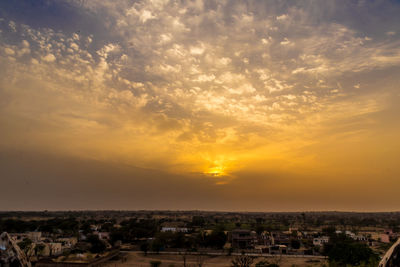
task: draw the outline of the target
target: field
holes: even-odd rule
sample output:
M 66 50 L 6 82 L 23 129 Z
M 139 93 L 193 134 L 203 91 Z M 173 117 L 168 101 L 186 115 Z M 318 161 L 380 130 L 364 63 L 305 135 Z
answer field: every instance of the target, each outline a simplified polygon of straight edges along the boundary
M 126 267 L 131 266 L 146 267 L 150 266 L 151 261 L 161 261 L 161 267 L 178 267 L 183 266 L 183 255 L 171 255 L 159 254 L 161 255 L 154 254 L 145 256 L 142 252 L 128 252 L 124 254 L 124 260 L 118 259 L 120 260 L 110 261 L 107 265 L 107 267 Z M 309 266 L 321 266 L 326 263 L 324 259 L 309 257 L 305 258 L 301 257 L 293 257 L 287 256 L 281 257 L 277 256 L 275 257 L 259 257 L 255 258 L 253 265 L 262 260 L 266 260 L 271 263 L 277 263 L 280 267 Z M 203 261 L 203 267 L 226 267 L 231 266 L 231 261 L 234 256 L 200 256 L 186 255 L 186 266 L 198 266 L 199 262 Z

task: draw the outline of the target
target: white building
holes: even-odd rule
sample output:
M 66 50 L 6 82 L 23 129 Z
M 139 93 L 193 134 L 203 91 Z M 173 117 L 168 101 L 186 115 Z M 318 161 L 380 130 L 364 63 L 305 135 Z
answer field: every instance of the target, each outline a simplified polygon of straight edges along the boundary
M 315 238 L 313 240 L 313 245 L 316 246 L 323 246 L 324 244 L 329 242 L 329 237 L 325 236 L 321 237 Z
M 188 233 L 189 231 L 189 229 L 185 227 L 162 227 L 161 232 L 177 232 Z

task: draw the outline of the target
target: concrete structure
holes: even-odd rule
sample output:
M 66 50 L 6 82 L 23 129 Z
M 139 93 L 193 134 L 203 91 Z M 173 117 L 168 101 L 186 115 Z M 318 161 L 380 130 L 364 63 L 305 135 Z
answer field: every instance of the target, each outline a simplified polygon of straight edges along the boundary
M 63 250 L 62 243 L 45 243 L 45 245 L 48 251 L 48 254 L 45 256 L 57 256 L 62 254 Z
M 177 232 L 188 233 L 189 231 L 189 229 L 185 227 L 162 227 L 161 232 Z
M 36 242 L 40 242 L 42 237 L 42 232 L 35 231 L 33 232 L 29 232 L 27 233 L 27 237 L 31 240 L 36 243 Z
M 274 245 L 282 245 L 289 246 L 290 242 L 290 235 L 284 233 L 278 232 L 275 232 L 271 233 L 271 244 Z
M 379 238 L 380 242 L 385 243 L 390 243 L 390 238 L 388 234 L 384 233 L 385 234 L 380 234 Z
M 8 234 L 8 233 L 5 232 L 0 235 L 0 266 L 12 266 L 31 267 L 31 264 L 28 260 L 25 254 Z
M 60 238 L 56 239 L 56 242 L 61 243 L 62 243 L 62 244 L 64 248 L 72 248 L 78 241 L 79 240 L 75 237 L 70 237 L 66 238 Z
M 287 254 L 287 252 L 288 250 L 286 245 L 274 245 L 269 247 L 269 254 Z
M 238 229 L 231 232 L 231 238 L 232 248 L 243 249 L 250 249 L 254 248 L 257 243 L 257 236 L 255 232 L 254 231 Z
M 400 266 L 400 239 L 398 239 L 397 242 L 392 245 L 392 246 L 386 253 L 382 259 L 379 264 L 379 267 L 395 267 Z
M 329 237 L 327 236 L 321 236 L 323 237 L 314 238 L 313 241 L 313 245 L 316 246 L 323 246 L 324 244 L 329 242 Z

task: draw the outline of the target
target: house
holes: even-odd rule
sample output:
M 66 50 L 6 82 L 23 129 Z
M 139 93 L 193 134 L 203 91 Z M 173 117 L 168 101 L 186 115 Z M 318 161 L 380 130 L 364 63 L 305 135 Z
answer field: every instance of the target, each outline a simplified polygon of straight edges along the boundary
M 232 248 L 245 249 L 250 249 L 254 248 L 257 242 L 257 237 L 256 232 L 248 230 L 240 229 L 236 229 L 238 230 L 233 230 L 231 233 L 231 238 Z
M 274 245 L 269 247 L 269 254 L 287 254 L 287 246 L 285 245 Z
M 355 240 L 360 241 L 368 241 L 368 238 L 366 236 L 362 235 L 356 235 L 352 238 Z
M 313 239 L 313 245 L 316 246 L 323 246 L 324 244 L 329 242 L 329 237 L 325 236 L 321 236 L 323 237 L 318 237 Z
M 33 232 L 28 232 L 27 237 L 31 240 L 36 243 L 37 242 L 41 241 L 42 236 L 42 232 L 35 231 Z
M 99 238 L 101 240 L 109 240 L 110 238 L 110 233 L 108 232 L 95 232 L 95 233 Z
M 63 250 L 62 249 L 62 243 L 56 243 L 53 242 L 49 243 L 36 243 L 33 250 L 35 256 L 42 256 L 46 257 L 51 256 L 57 256 L 61 254 L 62 254 Z
M 161 232 L 177 232 L 188 233 L 189 231 L 189 229 L 185 227 L 162 227 Z
M 356 234 L 348 230 L 346 230 L 345 233 L 346 235 L 354 239 L 356 235 L 354 235 Z
M 385 243 L 390 243 L 390 238 L 388 234 L 384 233 L 382 234 L 380 234 L 379 238 L 380 242 Z
M 271 235 L 267 232 L 266 231 L 262 232 L 259 236 L 258 234 L 257 241 L 257 245 L 266 246 L 270 245 L 272 244 Z
M 51 255 L 55 256 L 58 255 L 62 254 L 63 250 L 62 243 L 58 243 L 52 242 L 53 243 L 48 243 L 48 246 L 51 253 Z
M 78 241 L 79 240 L 75 237 L 69 237 L 67 238 L 60 238 L 56 239 L 56 242 L 62 243 L 63 247 L 66 248 L 72 248 Z
M 282 245 L 289 246 L 290 242 L 290 235 L 283 233 L 282 233 L 275 232 L 271 234 L 271 241 L 272 245 Z

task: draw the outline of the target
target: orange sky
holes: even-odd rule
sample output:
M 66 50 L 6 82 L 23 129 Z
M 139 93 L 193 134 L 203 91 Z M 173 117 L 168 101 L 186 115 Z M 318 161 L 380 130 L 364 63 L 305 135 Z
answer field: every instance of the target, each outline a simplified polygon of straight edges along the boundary
M 375 3 L 367 1 L 339 2 L 287 1 L 86 1 L 52 1 L 35 5 L 22 1 L 3 1 L 0 6 L 0 163 L 2 182 L 0 197 L 0 209 L 188 209 L 268 211 L 287 210 L 399 210 L 400 106 L 400 37 L 399 3 L 390 1 Z

